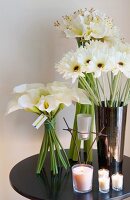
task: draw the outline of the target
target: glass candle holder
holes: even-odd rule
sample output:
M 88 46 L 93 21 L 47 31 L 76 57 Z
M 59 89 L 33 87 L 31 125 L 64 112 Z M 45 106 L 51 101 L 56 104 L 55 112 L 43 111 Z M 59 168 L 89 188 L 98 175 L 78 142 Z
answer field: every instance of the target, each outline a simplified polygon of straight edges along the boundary
M 99 184 L 99 191 L 102 193 L 108 193 L 110 189 L 110 177 L 100 177 L 98 178 Z
M 85 164 L 76 164 L 78 165 L 74 165 L 72 168 L 72 172 L 73 186 L 74 191 L 81 193 L 86 193 L 92 190 L 93 174 L 93 166 Z
M 87 114 L 78 114 L 77 117 L 78 134 L 79 139 L 82 140 L 88 140 L 89 138 L 91 126 L 92 120 L 92 116 Z
M 112 189 L 118 191 L 122 190 L 123 188 L 123 175 L 118 173 L 116 174 L 114 174 L 111 176 L 112 180 Z
M 99 179 L 101 177 L 109 177 L 109 170 L 105 169 L 102 169 L 98 170 L 98 175 Z

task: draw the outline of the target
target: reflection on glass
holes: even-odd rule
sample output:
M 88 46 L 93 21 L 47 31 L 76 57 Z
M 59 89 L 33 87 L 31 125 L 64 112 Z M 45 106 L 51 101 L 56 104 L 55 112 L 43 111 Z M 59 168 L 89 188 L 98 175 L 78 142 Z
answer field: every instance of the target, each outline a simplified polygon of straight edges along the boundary
M 45 192 L 46 192 L 47 199 L 50 198 L 48 199 L 56 200 L 60 199 L 60 196 L 63 195 L 64 188 L 66 187 L 67 182 L 69 179 L 70 173 L 66 172 L 64 172 L 62 168 L 59 168 L 59 172 L 58 174 L 54 176 L 53 174 L 47 174 L 45 170 L 43 168 L 43 170 L 40 176 L 39 177 L 42 182 L 43 182 L 45 188 L 46 188 Z

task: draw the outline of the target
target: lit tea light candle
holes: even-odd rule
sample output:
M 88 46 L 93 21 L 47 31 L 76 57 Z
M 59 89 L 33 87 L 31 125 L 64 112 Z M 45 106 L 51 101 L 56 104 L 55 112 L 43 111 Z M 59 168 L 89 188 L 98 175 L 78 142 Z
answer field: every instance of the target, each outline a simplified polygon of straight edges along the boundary
M 78 165 L 74 165 L 72 168 L 72 173 L 73 183 L 73 187 L 76 192 L 84 193 L 88 192 L 92 190 L 93 172 L 93 167 L 90 165 L 80 164 L 76 164 Z
M 98 181 L 99 179 L 99 191 L 102 193 L 108 193 L 110 188 L 110 177 L 99 177 Z
M 99 179 L 101 177 L 109 177 L 109 170 L 105 169 L 102 169 L 98 170 L 98 175 Z
M 77 117 L 77 122 L 78 130 L 79 134 L 78 132 L 79 139 L 84 140 L 90 139 L 89 138 L 90 132 L 92 120 L 92 116 L 91 115 L 83 114 L 78 114 Z
M 117 174 L 113 174 L 111 178 L 112 178 L 112 189 L 118 191 L 122 190 L 123 188 L 123 175 L 118 173 Z

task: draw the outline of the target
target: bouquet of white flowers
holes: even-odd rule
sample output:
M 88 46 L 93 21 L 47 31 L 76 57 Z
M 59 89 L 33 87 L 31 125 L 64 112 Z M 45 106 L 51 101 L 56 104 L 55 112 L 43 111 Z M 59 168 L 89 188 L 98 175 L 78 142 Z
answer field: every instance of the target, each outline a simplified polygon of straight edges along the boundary
M 69 15 L 63 16 L 61 22 L 57 21 L 53 24 L 57 27 L 63 32 L 64 32 L 67 38 L 76 38 L 80 44 L 80 45 L 84 45 L 82 43 L 91 41 L 92 40 L 99 40 L 103 42 L 114 43 L 120 39 L 119 29 L 115 26 L 112 19 L 107 16 L 103 13 L 99 12 L 98 10 L 90 9 L 91 10 L 85 9 L 81 9 L 77 11 L 76 11 L 72 14 L 68 16 Z
M 87 93 L 88 99 L 96 105 L 101 106 L 104 101 L 104 106 L 109 107 L 115 107 L 122 106 L 127 104 L 129 99 L 130 85 L 130 45 L 121 42 L 114 46 L 110 46 L 106 43 L 103 43 L 99 41 L 92 41 L 83 48 L 82 46 L 75 51 L 76 52 L 72 51 L 66 54 L 60 62 L 56 66 L 58 72 L 63 75 L 64 78 L 67 79 L 71 78 L 73 83 L 78 79 L 81 86 Z M 122 80 L 124 80 L 124 84 L 122 84 Z M 107 89 L 107 88 L 109 88 L 109 93 Z
M 71 87 L 70 84 L 63 82 L 54 82 L 52 83 L 48 83 L 46 86 L 42 84 L 26 84 L 20 85 L 15 87 L 13 91 L 14 93 L 14 98 L 9 104 L 8 113 L 10 113 L 19 109 L 23 109 L 26 111 L 32 112 L 38 114 L 39 116 L 35 122 L 33 124 L 37 129 L 44 123 L 45 127 L 44 138 L 42 143 L 38 161 L 36 173 L 37 171 L 38 175 L 41 171 L 43 167 L 44 163 L 48 151 L 48 149 L 50 153 L 51 167 L 52 172 L 53 170 L 53 174 L 58 174 L 58 166 L 63 166 L 67 169 L 69 167 L 69 163 L 68 158 L 57 136 L 55 128 L 55 118 L 58 112 L 64 108 L 65 106 L 69 106 L 74 102 L 85 103 L 91 103 L 86 99 L 86 94 L 83 90 L 76 87 Z
M 118 28 L 114 24 L 112 19 L 105 14 L 93 9 L 87 10 L 89 9 L 81 9 L 74 12 L 74 14 L 63 16 L 61 21 L 56 21 L 54 25 L 62 32 L 64 33 L 67 38 L 75 38 L 80 49 L 75 52 L 72 51 L 65 55 L 65 56 L 61 61 L 56 67 L 59 73 L 63 74 L 63 77 L 67 79 L 72 78 L 72 82 L 75 82 L 76 79 L 78 79 L 78 86 L 86 90 L 89 98 L 93 103 L 90 105 L 76 105 L 75 118 L 73 129 L 76 130 L 77 126 L 77 114 L 82 113 L 91 114 L 93 117 L 91 131 L 95 130 L 94 129 L 94 103 L 98 104 L 97 101 L 99 101 L 99 93 L 100 91 L 99 86 L 100 82 L 97 84 L 96 82 L 99 80 L 94 79 L 97 74 L 100 74 L 100 71 L 103 71 L 107 68 L 100 67 L 100 62 L 98 67 L 93 71 L 88 67 L 90 64 L 93 65 L 103 57 L 105 58 L 105 52 L 101 53 L 102 51 L 102 42 L 104 46 L 107 44 L 111 47 L 119 43 L 120 41 L 120 33 Z M 77 155 L 74 142 L 71 140 L 69 155 L 70 159 L 77 160 Z M 88 141 L 84 141 L 84 150 L 88 155 L 88 150 L 92 142 L 93 137 L 91 133 Z M 80 149 L 80 142 L 78 139 L 77 132 L 74 130 L 73 134 L 77 143 Z M 95 45 L 95 53 L 93 48 L 93 52 L 91 52 L 86 48 L 91 48 L 93 42 L 95 42 L 93 45 Z M 115 82 L 112 77 L 111 82 L 114 88 Z M 99 48 L 98 52 L 100 52 L 100 54 L 96 56 L 96 52 L 97 48 Z M 92 162 L 92 150 L 89 162 Z M 102 92 L 104 92 L 104 88 L 102 88 Z M 96 41 L 100 41 L 100 43 L 96 42 Z M 86 62 L 84 64 L 81 62 Z M 85 47 L 85 50 L 82 48 Z M 103 87 L 101 82 L 101 86 Z M 94 90 L 91 88 L 95 88 Z M 89 87 L 89 92 L 88 90 Z M 98 95 L 98 100 L 97 98 Z

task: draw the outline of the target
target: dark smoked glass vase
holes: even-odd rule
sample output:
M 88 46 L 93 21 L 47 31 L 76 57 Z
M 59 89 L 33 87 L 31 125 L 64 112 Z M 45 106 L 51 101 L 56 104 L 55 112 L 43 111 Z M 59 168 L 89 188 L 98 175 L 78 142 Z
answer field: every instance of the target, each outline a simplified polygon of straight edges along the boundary
M 117 107 L 111 107 L 95 106 L 95 116 L 96 132 L 97 132 L 101 131 L 104 126 L 102 133 L 106 135 L 107 136 L 100 136 L 97 141 L 97 145 L 98 159 L 99 169 L 103 168 L 108 169 L 110 170 L 110 174 L 116 173 L 117 172 L 121 173 L 122 171 L 123 157 L 124 150 L 125 132 L 126 122 L 127 110 L 127 106 Z

